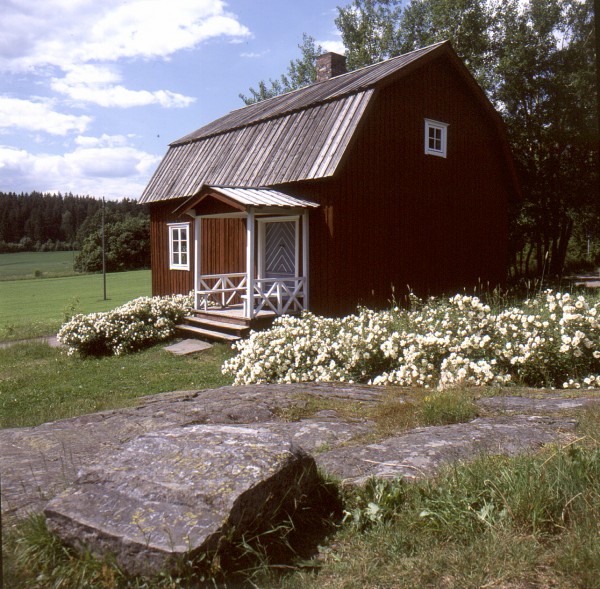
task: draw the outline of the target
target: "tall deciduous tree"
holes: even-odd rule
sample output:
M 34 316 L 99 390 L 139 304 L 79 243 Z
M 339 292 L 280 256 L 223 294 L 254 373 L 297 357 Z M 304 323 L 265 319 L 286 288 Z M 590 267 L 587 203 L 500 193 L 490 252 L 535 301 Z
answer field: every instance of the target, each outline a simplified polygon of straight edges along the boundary
M 250 95 L 239 94 L 240 98 L 248 105 L 309 85 L 316 81 L 316 57 L 324 52 L 322 47 L 316 43 L 315 39 L 309 35 L 303 34 L 303 41 L 298 47 L 301 52 L 301 57 L 296 59 L 291 60 L 287 70 L 287 74 L 282 74 L 279 79 L 271 79 L 267 82 L 263 80 L 259 82 L 257 89 L 253 88 L 249 89 Z
M 336 22 L 346 49 L 347 64 L 350 70 L 437 42 L 448 39 L 484 89 L 505 121 L 522 185 L 523 199 L 512 213 L 511 242 L 513 246 L 514 268 L 526 274 L 531 268 L 557 275 L 562 273 L 570 239 L 574 232 L 589 235 L 599 231 L 600 205 L 597 188 L 598 126 L 595 106 L 594 75 L 595 69 L 594 0 L 411 0 L 401 8 L 399 0 L 353 0 L 351 4 L 339 8 Z M 301 71 L 311 71 L 308 77 L 283 76 L 268 87 L 263 81 L 247 104 L 304 85 L 315 79 L 310 66 L 319 52 L 312 38 L 305 35 Z
M 338 16 L 335 21 L 337 27 L 341 34 L 342 41 L 346 49 L 347 66 L 350 71 L 399 55 L 401 51 L 399 33 L 400 18 L 402 13 L 400 0 L 354 0 L 348 7 L 338 7 Z
M 514 225 L 516 238 L 521 230 L 525 243 L 525 261 L 533 254 L 538 272 L 544 270 L 553 275 L 560 275 L 563 270 L 569 241 L 576 226 L 579 230 L 588 217 L 598 215 L 597 193 L 595 186 L 597 173 L 595 137 L 596 133 L 594 80 L 593 14 L 591 0 L 531 0 L 525 5 L 517 0 L 509 0 L 497 4 L 495 18 L 496 75 L 498 80 L 493 97 L 505 120 L 522 185 L 524 200 Z

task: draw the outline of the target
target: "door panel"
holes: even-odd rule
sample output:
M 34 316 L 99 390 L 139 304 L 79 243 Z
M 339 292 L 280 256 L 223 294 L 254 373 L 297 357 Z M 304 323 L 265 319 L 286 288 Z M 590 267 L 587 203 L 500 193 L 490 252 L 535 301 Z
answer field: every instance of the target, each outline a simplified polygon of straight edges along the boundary
M 267 278 L 274 278 L 288 276 L 295 276 L 296 272 L 295 264 L 296 254 L 295 250 L 296 244 L 296 223 L 292 221 L 276 222 L 266 223 L 265 232 L 265 274 Z

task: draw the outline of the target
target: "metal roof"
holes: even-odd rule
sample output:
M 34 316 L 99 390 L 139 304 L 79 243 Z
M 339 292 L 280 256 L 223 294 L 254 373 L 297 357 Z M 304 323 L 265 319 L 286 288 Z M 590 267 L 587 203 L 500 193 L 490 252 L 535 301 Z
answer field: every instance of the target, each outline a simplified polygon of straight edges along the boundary
M 276 190 L 261 187 L 255 188 L 226 187 L 220 186 L 209 186 L 205 188 L 223 195 L 246 207 L 254 206 L 259 207 L 263 206 L 290 207 L 314 208 L 319 206 L 318 203 L 304 199 L 297 198 Z
M 375 91 L 375 87 L 401 75 L 426 56 L 434 57 L 438 51 L 446 51 L 449 43 L 440 43 L 264 101 L 239 109 L 172 143 L 140 198 L 139 203 L 154 202 L 195 195 L 205 185 L 246 186 L 267 186 L 289 182 L 328 177 L 334 174 Z

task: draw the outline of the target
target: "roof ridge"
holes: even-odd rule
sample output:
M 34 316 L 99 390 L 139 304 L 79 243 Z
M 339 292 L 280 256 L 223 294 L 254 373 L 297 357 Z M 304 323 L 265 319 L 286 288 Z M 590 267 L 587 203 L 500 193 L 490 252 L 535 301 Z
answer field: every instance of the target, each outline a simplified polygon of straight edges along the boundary
M 384 60 L 358 68 L 319 82 L 316 81 L 306 85 L 260 101 L 250 104 L 242 106 L 229 112 L 226 116 L 230 114 L 238 112 L 258 104 L 265 104 L 285 96 L 289 96 L 294 93 L 300 92 L 310 87 L 328 83 L 333 79 L 338 80 L 343 77 L 351 75 L 365 70 L 369 68 L 373 68 L 379 66 L 384 63 L 392 61 L 419 52 L 425 52 L 431 50 L 437 46 L 450 43 L 451 42 L 447 39 L 442 41 L 398 55 L 392 57 Z
M 341 99 L 351 95 L 367 91 L 378 84 L 378 78 L 357 87 L 350 87 L 344 92 L 343 85 L 343 79 L 349 77 L 361 78 L 361 74 L 370 69 L 375 69 L 392 61 L 409 58 L 414 54 L 426 54 L 443 45 L 450 45 L 448 39 L 363 67 L 326 80 L 308 85 L 277 96 L 235 109 L 191 133 L 172 142 L 170 146 L 184 145 L 199 140 L 214 136 L 286 116 L 295 112 Z M 299 103 L 293 99 L 298 95 L 329 85 L 334 88 L 340 84 L 342 79 L 342 87 L 336 92 L 317 97 L 307 104 Z M 238 122 L 200 134 L 202 130 L 215 125 L 219 121 L 237 117 L 242 117 Z M 283 108 L 278 110 L 272 107 L 279 102 L 283 103 Z M 247 119 L 243 121 L 243 113 L 250 115 Z M 251 114 L 253 109 L 258 111 L 254 117 Z M 286 108 L 285 103 L 289 103 Z

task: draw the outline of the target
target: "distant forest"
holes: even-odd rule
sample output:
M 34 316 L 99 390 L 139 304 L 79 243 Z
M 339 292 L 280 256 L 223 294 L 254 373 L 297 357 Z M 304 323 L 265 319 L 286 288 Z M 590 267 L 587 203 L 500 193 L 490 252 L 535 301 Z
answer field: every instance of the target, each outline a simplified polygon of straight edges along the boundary
M 87 239 L 101 228 L 102 201 L 88 196 L 67 195 L 53 195 L 36 192 L 19 194 L 0 192 L 0 253 L 31 251 L 42 251 L 79 250 Z M 109 225 L 132 220 L 147 221 L 149 217 L 147 207 L 139 205 L 133 200 L 126 199 L 119 201 L 105 201 L 105 223 Z

